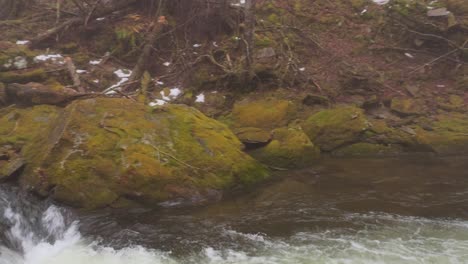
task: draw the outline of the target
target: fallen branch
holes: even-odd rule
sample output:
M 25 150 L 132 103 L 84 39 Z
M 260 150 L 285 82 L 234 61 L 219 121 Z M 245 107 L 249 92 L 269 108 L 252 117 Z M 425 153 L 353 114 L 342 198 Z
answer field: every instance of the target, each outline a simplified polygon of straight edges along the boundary
M 79 91 L 77 92 L 84 93 L 85 91 L 81 84 L 80 78 L 77 72 L 77 70 L 71 58 L 70 57 L 66 57 L 65 60 L 66 65 L 70 75 L 73 81 L 73 87 L 74 87 Z

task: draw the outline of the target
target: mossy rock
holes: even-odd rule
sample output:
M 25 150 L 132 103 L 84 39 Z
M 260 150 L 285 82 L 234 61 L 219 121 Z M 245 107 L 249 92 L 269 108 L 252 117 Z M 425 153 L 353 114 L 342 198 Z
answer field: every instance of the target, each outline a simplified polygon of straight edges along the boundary
M 438 107 L 446 111 L 465 111 L 468 109 L 463 98 L 457 95 L 451 95 L 446 99 L 438 97 L 436 100 L 438 104 Z
M 367 143 L 358 143 L 347 146 L 338 149 L 333 152 L 333 156 L 342 157 L 382 157 L 397 156 L 399 155 L 404 151 L 400 145 L 387 145 Z
M 308 137 L 302 130 L 301 128 L 284 127 L 273 130 L 271 142 L 265 147 L 249 152 L 252 156 L 263 163 L 272 167 L 289 168 L 295 168 L 311 164 L 312 162 L 320 156 L 320 149 L 313 144 Z
M 285 100 L 267 99 L 253 101 L 247 100 L 242 101 L 235 104 L 232 113 L 233 127 L 237 128 L 248 127 L 262 128 L 267 130 L 286 126 L 295 116 L 296 112 L 296 108 L 292 102 Z
M 422 144 L 424 144 L 431 148 L 436 153 L 442 155 L 457 155 L 468 154 L 468 117 L 466 114 L 456 113 L 449 113 L 451 114 L 438 115 L 435 122 L 432 125 L 434 131 L 428 131 L 421 129 L 416 129 L 417 135 L 417 140 Z
M 424 106 L 422 102 L 412 99 L 398 98 L 396 98 L 391 101 L 391 105 L 390 107 L 392 111 L 402 116 L 418 115 L 423 114 L 424 110 Z
M 39 138 L 46 138 L 49 134 L 55 121 L 59 115 L 61 110 L 58 107 L 46 105 L 41 105 L 26 109 L 21 109 L 9 107 L 0 110 L 0 146 L 5 145 L 10 145 L 20 149 L 24 146 L 28 146 L 29 143 L 42 140 Z
M 305 132 L 309 137 L 313 143 L 320 147 L 321 150 L 327 151 L 331 151 L 343 145 L 359 141 L 359 139 L 370 126 L 370 124 L 367 120 L 362 109 L 350 106 L 344 106 L 331 109 L 323 110 L 309 117 L 303 124 L 303 128 Z
M 19 71 L 0 72 L 0 82 L 7 83 L 19 83 L 40 82 L 46 80 L 48 76 L 44 69 L 33 69 L 35 70 Z
M 11 43 L 0 42 L 0 71 L 19 70 L 25 69 L 31 66 L 34 62 L 34 57 L 38 54 L 30 50 L 25 46 L 15 45 Z
M 75 101 L 66 107 L 54 121 L 53 130 L 40 135 L 46 139 L 30 141 L 23 152 L 29 163 L 21 180 L 22 185 L 31 188 L 41 195 L 51 196 L 58 201 L 80 208 L 96 208 L 110 205 L 122 199 L 127 199 L 150 206 L 156 206 L 162 202 L 200 203 L 209 200 L 210 195 L 238 186 L 249 186 L 268 177 L 268 172 L 264 167 L 242 151 L 242 144 L 226 126 L 205 116 L 195 109 L 181 105 L 171 105 L 161 108 L 151 109 L 142 104 L 125 99 L 101 98 Z M 8 133 L 13 129 L 15 121 L 0 120 L 2 129 L 4 121 L 10 128 L 4 130 Z M 28 115 L 36 115 L 37 108 L 21 110 Z
M 247 127 L 245 128 L 234 129 L 233 131 L 239 140 L 245 144 L 261 144 L 268 143 L 272 138 L 272 133 L 268 131 L 258 128 Z

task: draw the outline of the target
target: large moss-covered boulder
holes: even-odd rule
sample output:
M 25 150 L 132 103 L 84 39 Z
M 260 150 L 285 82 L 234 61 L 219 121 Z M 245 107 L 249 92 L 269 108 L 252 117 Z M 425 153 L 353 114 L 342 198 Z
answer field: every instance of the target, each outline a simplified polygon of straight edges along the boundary
M 152 109 L 127 99 L 111 99 L 102 98 L 75 101 L 63 110 L 48 106 L 42 106 L 6 113 L 0 120 L 0 134 L 12 134 L 7 138 L 10 143 L 24 138 L 26 142 L 22 152 L 28 163 L 24 174 L 21 178 L 21 184 L 45 196 L 50 196 L 59 201 L 76 207 L 92 208 L 125 203 L 129 201 L 152 205 L 164 202 L 197 203 L 217 198 L 222 190 L 238 186 L 248 186 L 267 177 L 267 172 L 263 166 L 241 151 L 241 144 L 226 126 L 201 114 L 198 110 L 182 105 L 172 105 L 162 108 Z M 30 122 L 41 124 L 44 130 L 40 133 L 25 130 Z M 43 114 L 48 110 L 53 110 L 47 115 Z M 14 134 L 21 138 L 14 139 Z
M 303 128 L 306 133 L 314 144 L 318 146 L 325 151 L 331 151 L 341 146 L 359 141 L 360 136 L 370 127 L 370 123 L 367 120 L 362 109 L 351 106 L 344 106 L 331 109 L 323 110 L 312 115 L 303 123 Z
M 301 128 L 291 127 L 284 127 L 273 130 L 272 135 L 272 140 L 267 146 L 248 152 L 259 161 L 272 167 L 293 168 L 309 165 L 312 161 L 320 156 L 320 149 L 313 144 L 308 137 L 302 130 Z

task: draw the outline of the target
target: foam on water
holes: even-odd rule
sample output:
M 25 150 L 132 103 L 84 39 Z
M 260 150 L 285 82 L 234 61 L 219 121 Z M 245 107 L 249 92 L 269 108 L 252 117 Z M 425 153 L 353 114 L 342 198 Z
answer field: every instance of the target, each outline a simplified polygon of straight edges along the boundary
M 181 256 L 172 256 L 170 252 L 163 252 L 138 246 L 128 247 L 121 249 L 103 246 L 94 241 L 90 241 L 82 236 L 78 230 L 78 222 L 65 220 L 65 210 L 51 205 L 42 214 L 35 228 L 44 232 L 36 232 L 28 218 L 10 207 L 4 208 L 3 217 L 10 225 L 6 236 L 12 243 L 18 245 L 17 249 L 0 248 L 0 264 L 147 264 L 204 263 L 208 264 L 221 263 L 242 263 L 246 264 L 285 263 L 467 263 L 468 255 L 468 222 L 459 220 L 433 220 L 422 218 L 383 214 L 350 214 L 345 217 L 352 221 L 365 221 L 372 220 L 373 224 L 369 224 L 368 228 L 361 230 L 346 229 L 316 232 L 299 232 L 289 238 L 270 238 L 263 234 L 248 234 L 229 229 L 222 230 L 222 235 L 238 241 L 241 246 L 235 249 L 229 248 L 219 248 L 215 245 L 207 246 L 199 252 Z

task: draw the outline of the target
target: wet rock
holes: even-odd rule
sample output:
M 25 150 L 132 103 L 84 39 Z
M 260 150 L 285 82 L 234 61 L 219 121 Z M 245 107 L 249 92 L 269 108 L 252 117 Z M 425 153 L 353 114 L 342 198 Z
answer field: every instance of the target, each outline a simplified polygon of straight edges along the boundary
M 242 144 L 226 126 L 205 116 L 196 109 L 181 105 L 170 105 L 156 109 L 149 109 L 144 105 L 125 99 L 100 98 L 75 101 L 56 114 L 48 117 L 54 121 L 37 120 L 45 122 L 42 128 L 49 127 L 48 131 L 36 132 L 36 140 L 27 140 L 22 153 L 29 163 L 20 180 L 22 185 L 32 189 L 40 195 L 50 196 L 56 200 L 76 207 L 93 208 L 107 206 L 124 199 L 151 206 L 156 206 L 161 203 L 182 200 L 188 203 L 208 200 L 212 193 L 227 190 L 235 186 L 247 186 L 265 179 L 268 175 L 266 169 L 242 151 Z M 4 133 L 8 134 L 18 121 L 17 135 L 25 134 L 23 125 L 30 121 L 22 119 L 29 116 L 36 120 L 39 108 L 35 108 L 21 110 L 16 121 L 8 122 L 6 117 L 0 120 L 0 136 L 4 127 L 8 127 Z
M 303 129 L 313 143 L 320 147 L 321 150 L 330 151 L 335 149 L 345 144 L 353 143 L 358 141 L 360 136 L 370 127 L 370 123 L 367 120 L 362 109 L 354 107 L 339 107 L 334 109 L 320 111 L 307 119 L 303 124 Z
M 5 181 L 12 180 L 17 174 L 25 165 L 26 163 L 24 159 L 18 156 L 16 157 L 12 157 L 8 160 L 7 161 L 3 160 L 4 161 L 0 160 L 0 182 Z
M 389 145 L 366 143 L 357 143 L 347 146 L 343 147 L 333 151 L 332 155 L 338 157 L 377 157 L 375 156 L 383 157 L 396 156 L 400 155 L 403 151 L 402 147 L 398 145 Z
M 301 128 L 288 127 L 273 129 L 271 142 L 265 147 L 249 152 L 252 156 L 263 163 L 272 167 L 287 168 L 295 168 L 312 164 L 313 160 L 318 158 L 320 155 L 320 149 L 311 142 L 307 135 L 303 132 Z

